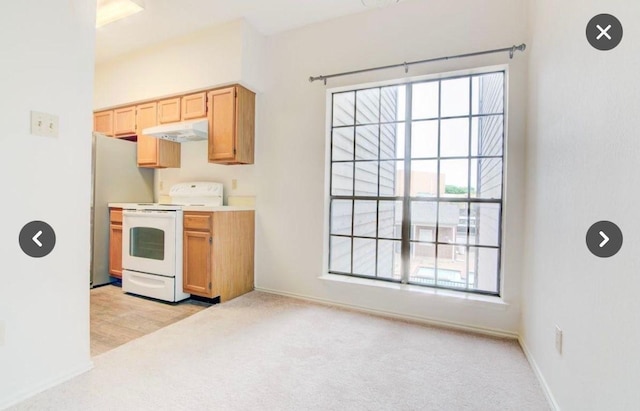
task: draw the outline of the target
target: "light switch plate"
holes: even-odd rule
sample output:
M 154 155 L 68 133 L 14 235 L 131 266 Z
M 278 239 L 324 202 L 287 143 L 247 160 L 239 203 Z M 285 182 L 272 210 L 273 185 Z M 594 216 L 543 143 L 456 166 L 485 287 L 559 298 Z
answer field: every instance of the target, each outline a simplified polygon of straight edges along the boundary
M 59 117 L 56 115 L 50 114 L 47 119 L 47 122 L 45 123 L 46 131 L 47 136 L 52 137 L 56 137 L 57 139 L 59 132 Z
M 561 328 L 557 325 L 555 327 L 555 347 L 558 353 L 562 355 L 563 343 L 563 332 Z
M 42 136 L 49 137 L 58 137 L 59 119 L 57 115 L 46 113 L 41 112 L 31 111 L 30 125 L 31 123 L 30 131 L 32 135 Z
M 31 111 L 31 116 L 30 118 L 31 122 L 31 126 L 30 131 L 32 135 L 43 135 L 43 127 L 45 123 L 45 117 L 46 117 L 45 113 Z

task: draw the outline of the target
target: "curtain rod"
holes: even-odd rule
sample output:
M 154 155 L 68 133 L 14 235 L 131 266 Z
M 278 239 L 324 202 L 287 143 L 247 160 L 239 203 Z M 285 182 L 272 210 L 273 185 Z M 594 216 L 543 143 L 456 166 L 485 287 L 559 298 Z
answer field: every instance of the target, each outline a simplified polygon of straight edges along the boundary
M 382 70 L 393 68 L 404 67 L 406 73 L 408 73 L 409 66 L 414 65 L 461 58 L 504 52 L 509 52 L 510 59 L 512 59 L 516 51 L 520 51 L 524 52 L 526 48 L 526 44 L 523 43 L 518 46 L 514 45 L 510 47 L 483 51 L 443 57 L 428 59 L 389 65 L 357 70 L 326 75 L 313 76 L 309 77 L 309 82 L 313 82 L 319 80 L 323 80 L 325 85 L 330 78 L 352 75 L 366 72 Z

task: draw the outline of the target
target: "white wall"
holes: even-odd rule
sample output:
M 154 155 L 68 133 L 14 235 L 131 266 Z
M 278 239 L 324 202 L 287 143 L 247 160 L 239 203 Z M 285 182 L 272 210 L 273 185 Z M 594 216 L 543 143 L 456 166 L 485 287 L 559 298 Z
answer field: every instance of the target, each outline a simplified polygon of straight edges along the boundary
M 159 196 L 166 196 L 171 186 L 176 183 L 187 181 L 217 181 L 223 183 L 226 202 L 229 195 L 246 196 L 254 196 L 256 191 L 255 165 L 228 166 L 208 163 L 207 152 L 207 141 L 182 144 L 181 153 L 181 168 L 175 169 L 157 170 L 156 175 L 156 191 Z M 264 84 L 266 75 L 265 66 L 265 39 L 247 23 L 243 21 L 238 21 L 233 23 L 236 30 L 235 34 L 240 41 L 232 44 L 238 70 L 233 78 L 226 73 L 222 73 L 216 78 L 199 79 L 203 87 L 235 82 L 241 83 L 256 93 L 256 104 L 260 105 L 262 97 L 260 93 Z M 256 116 L 256 128 L 259 129 L 264 113 L 257 109 Z M 198 47 L 194 47 L 191 52 L 198 54 L 205 52 Z M 260 161 L 261 154 L 258 150 L 255 154 L 256 161 Z M 212 52 L 214 60 L 218 60 L 217 52 Z M 236 188 L 232 189 L 232 180 L 236 180 Z M 256 135 L 256 139 L 260 140 L 261 136 L 259 130 Z
M 240 83 L 259 93 L 263 77 L 263 38 L 243 20 L 237 20 L 226 24 L 208 29 L 147 49 L 129 54 L 96 67 L 94 107 L 96 109 L 226 84 Z M 254 166 L 228 166 L 209 164 L 207 158 L 207 141 L 183 144 L 181 150 L 181 168 L 157 170 L 155 174 L 155 186 L 156 199 L 165 198 L 173 184 L 186 181 L 219 181 L 225 185 L 225 195 L 255 195 Z M 231 190 L 233 178 L 237 183 L 237 189 Z M 260 112 L 255 121 L 260 123 Z
M 4 345 L 0 344 L 0 408 L 12 403 L 91 367 L 89 352 L 89 251 L 91 128 L 92 85 L 93 81 L 95 3 L 82 0 L 3 2 L 0 8 L 0 38 L 3 105 L 0 127 L 2 190 L 2 213 L 4 217 L 0 237 L 0 323 L 4 323 L 6 333 Z M 45 220 L 56 230 L 57 244 L 52 253 L 44 258 L 34 259 L 23 254 L 18 244 L 18 235 L 23 225 L 32 220 Z M 35 137 L 29 133 L 30 110 L 52 113 L 59 116 L 59 138 Z
M 529 100 L 527 150 L 526 245 L 522 339 L 551 390 L 559 407 L 564 410 L 610 410 L 637 409 L 640 399 L 638 384 L 640 380 L 640 300 L 637 295 L 640 284 L 638 256 L 640 224 L 637 188 L 640 184 L 638 168 L 640 116 L 640 82 L 637 71 L 640 66 L 640 27 L 636 24 L 640 13 L 640 4 L 624 0 L 600 1 L 567 0 L 563 1 L 537 0 L 531 2 L 530 13 L 531 23 Z M 624 234 L 624 246 L 615 257 L 600 259 L 590 254 L 585 245 L 585 235 L 588 228 L 598 220 L 610 220 L 619 225 Z M 585 28 L 591 17 L 604 12 L 617 16 L 623 24 L 624 36 L 620 46 L 609 52 L 597 51 L 587 44 Z M 554 349 L 554 327 L 557 323 L 564 331 L 564 352 L 560 356 Z
M 330 80 L 326 88 L 321 82 L 309 83 L 308 76 L 509 46 L 523 42 L 526 34 L 526 9 L 524 0 L 458 1 L 431 1 L 405 1 L 396 6 L 341 18 L 280 34 L 269 38 L 267 51 L 269 80 L 258 109 L 264 118 L 257 143 L 256 184 L 260 218 L 257 229 L 256 285 L 260 288 L 406 315 L 516 333 L 519 323 L 520 259 L 522 244 L 524 125 L 527 59 L 522 53 L 510 61 L 507 54 L 494 55 L 410 68 L 410 76 L 506 63 L 510 65 L 510 87 L 507 194 L 504 298 L 510 305 L 501 307 L 427 293 L 411 292 L 320 280 L 326 260 L 324 253 L 325 179 L 325 105 L 327 88 L 402 77 L 405 73 L 400 69 Z
M 508 305 L 499 306 L 423 293 L 411 293 L 318 280 L 326 261 L 324 254 L 325 114 L 326 88 L 320 83 L 308 83 L 308 76 L 319 74 L 508 46 L 524 41 L 526 32 L 525 0 L 457 1 L 405 1 L 394 7 L 371 11 L 305 27 L 264 39 L 244 22 L 236 22 L 101 65 L 97 67 L 95 109 L 217 84 L 239 81 L 257 91 L 256 164 L 249 166 L 225 166 L 209 164 L 206 159 L 206 142 L 187 143 L 182 145 L 182 168 L 156 171 L 156 194 L 163 197 L 174 182 L 205 179 L 224 182 L 227 195 L 257 195 L 256 285 L 261 288 L 407 315 L 515 333 L 519 325 L 520 256 L 522 251 L 524 127 L 527 55 L 520 54 L 511 61 L 506 54 L 481 57 L 411 68 L 410 76 L 508 63 L 510 68 L 510 88 L 506 230 L 503 296 Z M 330 87 L 403 77 L 402 69 L 331 80 Z M 231 191 L 231 179 L 237 179 L 238 189 Z
M 211 28 L 152 47 L 122 56 L 115 60 L 98 65 L 95 71 L 94 109 L 124 104 L 199 89 L 218 84 L 239 81 L 241 76 L 241 65 L 243 22 L 238 20 L 223 25 Z

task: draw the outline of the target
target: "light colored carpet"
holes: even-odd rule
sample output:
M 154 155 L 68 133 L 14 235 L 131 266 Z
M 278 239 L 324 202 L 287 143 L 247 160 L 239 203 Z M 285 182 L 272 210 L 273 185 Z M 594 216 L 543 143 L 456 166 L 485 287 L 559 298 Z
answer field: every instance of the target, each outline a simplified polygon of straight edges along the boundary
M 549 410 L 544 396 L 519 346 L 515 341 L 491 338 L 409 323 L 257 292 L 252 292 L 229 302 L 206 309 L 156 332 L 147 335 L 94 358 L 95 369 L 18 405 L 14 410 L 181 410 L 186 409 L 233 410 Z

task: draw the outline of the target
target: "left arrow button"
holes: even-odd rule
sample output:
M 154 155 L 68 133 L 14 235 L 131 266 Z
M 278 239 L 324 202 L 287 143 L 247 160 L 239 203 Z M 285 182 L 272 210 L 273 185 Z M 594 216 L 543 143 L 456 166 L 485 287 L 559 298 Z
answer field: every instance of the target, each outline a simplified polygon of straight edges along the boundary
M 43 233 L 41 229 L 40 231 L 37 232 L 32 239 L 38 246 L 38 247 L 42 247 L 42 244 L 38 239 L 42 234 Z
M 55 232 L 51 226 L 45 222 L 41 221 L 31 221 L 22 228 L 19 235 L 19 244 L 24 253 L 33 258 L 38 258 L 46 256 L 54 249 L 56 242 L 56 236 Z

